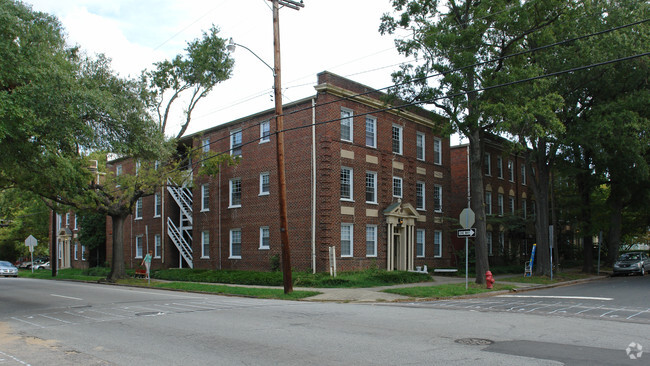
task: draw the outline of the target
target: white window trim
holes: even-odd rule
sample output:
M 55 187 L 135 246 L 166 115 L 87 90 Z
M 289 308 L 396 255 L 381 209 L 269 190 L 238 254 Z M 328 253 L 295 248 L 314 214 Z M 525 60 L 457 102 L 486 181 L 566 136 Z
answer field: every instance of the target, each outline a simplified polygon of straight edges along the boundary
M 420 132 L 416 132 L 416 159 L 420 161 L 426 161 L 426 136 L 424 133 Z M 421 158 L 417 156 L 417 146 L 418 138 L 420 138 L 421 136 L 422 146 L 422 156 Z
M 161 210 L 159 211 L 162 211 L 162 201 L 161 194 L 159 193 L 155 193 L 154 196 L 154 218 L 160 218 L 161 216 L 161 212 L 156 212 L 159 204 L 160 204 Z
M 210 210 L 209 207 L 209 184 L 206 183 L 201 185 L 201 208 L 200 212 L 206 212 Z M 208 204 L 206 208 L 205 202 L 206 194 L 205 196 L 206 191 L 207 189 L 207 192 Z
M 230 131 L 230 154 L 237 157 L 242 156 L 243 152 L 240 150 L 242 150 L 243 138 L 243 134 L 241 129 L 238 129 Z M 234 155 L 234 137 L 238 134 L 240 134 L 240 139 L 241 141 L 239 147 L 240 153 L 236 155 Z
M 434 164 L 437 165 L 442 165 L 442 139 L 438 138 L 434 138 Z M 435 148 L 436 144 L 439 148 L 437 152 Z
M 75 242 L 74 247 L 74 260 L 78 260 L 78 244 L 79 243 Z
M 143 239 L 145 238 L 141 235 L 139 235 L 135 237 L 135 257 L 136 259 L 140 259 L 143 258 L 144 248 L 144 244 Z M 138 254 L 138 241 L 140 241 L 141 254 Z
M 202 231 L 201 234 L 201 259 L 208 259 L 210 258 L 209 253 L 209 243 L 210 245 L 209 231 Z M 206 247 L 205 249 L 206 243 L 208 247 L 208 252 L 206 255 L 205 251 Z M 207 235 L 207 244 L 206 241 L 206 233 Z
M 366 257 L 371 258 L 375 258 L 377 257 L 377 253 L 378 245 L 377 246 L 378 240 L 378 226 L 376 225 L 366 225 Z M 374 241 L 373 239 L 374 254 L 368 254 L 367 248 L 368 242 L 367 234 L 368 230 L 368 228 L 373 228 L 374 230 Z
M 493 238 L 492 231 L 487 231 L 486 236 L 486 246 L 488 250 L 488 254 L 489 256 L 493 256 Z
M 488 152 L 487 152 L 485 153 L 484 154 L 484 160 L 485 168 L 484 166 L 485 172 L 485 176 L 492 176 L 491 156 L 492 155 Z
M 155 234 L 154 237 L 154 258 L 161 258 L 161 251 L 158 250 L 158 248 L 157 244 L 159 243 L 160 245 L 160 249 L 162 249 L 162 238 L 160 234 Z
M 341 248 L 341 257 L 344 258 L 352 258 L 354 255 L 354 238 L 353 240 L 354 234 L 354 225 L 351 223 L 341 223 L 341 242 L 340 240 Z M 342 236 L 343 234 L 343 230 L 342 230 L 344 226 L 350 228 L 349 232 L 350 234 L 350 239 L 349 237 L 350 245 L 350 254 L 343 255 L 343 240 Z
M 510 182 L 514 182 L 515 172 L 514 162 L 512 160 L 508 160 L 508 164 L 507 168 Z
M 527 185 L 527 179 L 526 175 L 527 175 L 526 171 L 526 167 L 525 164 L 522 164 L 521 167 L 522 181 L 522 185 Z
M 78 217 L 76 213 L 74 215 L 74 230 L 78 230 Z
M 425 211 L 426 211 L 426 185 L 424 181 L 417 181 L 416 184 L 416 210 Z M 422 187 L 421 191 L 422 193 L 422 207 L 417 207 L 417 186 L 419 185 L 423 186 Z
M 81 245 L 81 260 L 84 261 L 86 260 L 85 252 L 86 250 L 85 245 Z
M 259 236 L 259 250 L 270 250 L 270 230 L 268 226 L 262 226 L 259 231 L 260 235 Z M 265 229 L 268 232 L 269 236 L 269 245 L 265 246 L 264 244 L 263 246 L 263 233 Z
M 504 179 L 503 168 L 503 160 L 501 156 L 498 156 L 497 159 L 497 178 L 500 179 Z
M 340 126 L 342 129 L 343 125 L 343 121 L 348 119 L 349 118 L 350 139 L 344 139 L 341 132 L 341 141 L 353 142 L 354 138 L 353 130 L 354 124 L 354 114 L 353 110 L 346 108 L 342 107 L 341 110 L 341 122 Z M 343 117 L 343 112 L 347 112 L 351 115 L 348 117 Z
M 203 138 L 201 142 L 201 149 L 203 153 L 208 153 L 210 150 L 210 138 Z
M 492 209 L 492 192 L 486 190 L 484 199 L 485 201 L 485 207 L 486 215 L 492 215 L 493 210 Z M 489 194 L 489 198 L 488 200 L 488 196 Z
M 370 174 L 374 176 L 374 188 L 373 186 L 374 194 L 374 200 L 372 201 L 366 201 L 367 204 L 378 204 L 377 200 L 378 190 L 377 185 L 378 187 L 378 176 L 377 172 L 371 171 L 367 171 L 366 174 L 366 192 L 367 190 L 367 175 Z
M 367 147 L 376 148 L 377 146 L 377 119 L 374 117 L 370 116 L 366 116 L 366 145 Z M 368 121 L 372 121 L 373 129 L 373 140 L 372 145 L 368 145 L 367 142 L 367 129 Z
M 435 190 L 438 189 L 439 191 L 439 197 L 440 203 L 439 208 L 435 208 L 435 201 L 434 204 L 434 212 L 439 213 L 443 212 L 443 189 L 442 185 L 436 184 L 434 184 L 434 201 L 435 199 Z
M 271 194 L 270 193 L 270 173 L 268 172 L 262 172 L 261 174 L 260 172 L 259 183 L 259 196 L 263 196 Z M 267 176 L 269 184 L 269 191 L 264 192 L 263 189 L 263 176 Z
M 233 233 L 235 232 L 239 232 L 240 234 L 239 239 L 240 237 L 239 247 L 240 245 L 240 250 L 241 252 L 242 242 L 242 233 L 241 229 L 232 229 L 230 230 L 229 241 L 229 250 L 230 250 L 228 259 L 242 259 L 241 255 L 237 256 L 233 256 L 232 254 L 233 250 Z
M 498 215 L 503 217 L 505 210 L 504 204 L 505 205 L 504 195 L 500 193 L 498 193 L 497 196 L 497 207 Z
M 442 231 L 438 230 L 434 231 L 434 258 L 442 258 L 443 250 L 443 240 Z M 439 245 L 439 254 L 435 255 L 435 247 Z M 435 238 L 439 238 L 439 242 L 437 243 Z
M 65 220 L 65 226 L 68 227 L 70 226 L 70 213 L 66 213 Z
M 345 169 L 349 170 L 349 174 L 350 180 L 349 185 L 350 197 L 348 198 L 344 197 L 340 197 L 340 200 L 343 201 L 350 202 L 354 202 L 354 172 L 353 168 L 349 167 L 341 166 L 341 170 Z
M 270 120 L 268 120 L 260 123 L 260 139 L 259 144 L 261 144 L 266 143 L 270 141 Z M 266 125 L 268 126 L 268 135 L 264 136 L 264 133 L 263 126 Z
M 403 145 L 404 135 L 403 126 L 395 124 L 392 125 L 393 128 L 397 128 L 399 131 L 399 152 L 394 152 L 393 149 L 393 130 L 391 127 L 391 153 L 399 155 L 403 155 Z
M 416 254 L 416 258 L 424 258 L 426 255 L 426 230 L 424 229 L 416 229 L 415 244 Z M 421 233 L 422 235 L 422 254 L 417 253 L 418 239 L 418 234 Z
M 392 196 L 396 198 L 402 198 L 403 196 L 403 192 L 404 188 L 403 183 L 403 179 L 400 177 L 393 176 L 392 181 L 392 186 L 391 184 L 392 190 Z M 399 195 L 396 195 L 395 192 L 395 182 L 397 179 L 400 183 L 400 190 Z
M 241 206 L 241 202 L 238 204 L 233 204 L 233 184 L 236 180 L 240 182 L 240 195 L 242 194 L 241 189 L 241 178 L 233 178 L 229 180 L 229 207 L 227 208 L 240 208 Z M 241 200 L 242 196 L 241 198 L 240 196 L 240 202 Z
M 141 197 L 136 201 L 135 206 L 135 220 L 142 220 L 143 216 L 143 198 Z

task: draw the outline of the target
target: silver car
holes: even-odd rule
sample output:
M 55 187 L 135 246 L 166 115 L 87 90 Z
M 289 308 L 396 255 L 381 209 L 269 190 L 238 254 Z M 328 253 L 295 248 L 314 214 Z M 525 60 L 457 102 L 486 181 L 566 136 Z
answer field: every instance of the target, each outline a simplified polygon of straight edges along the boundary
M 10 276 L 17 277 L 18 275 L 18 268 L 9 262 L 5 261 L 0 261 L 0 276 L 6 276 L 6 277 Z
M 644 277 L 646 270 L 650 269 L 650 259 L 648 255 L 644 252 L 630 252 L 621 255 L 615 263 L 613 269 L 613 275 L 622 274 L 636 273 Z

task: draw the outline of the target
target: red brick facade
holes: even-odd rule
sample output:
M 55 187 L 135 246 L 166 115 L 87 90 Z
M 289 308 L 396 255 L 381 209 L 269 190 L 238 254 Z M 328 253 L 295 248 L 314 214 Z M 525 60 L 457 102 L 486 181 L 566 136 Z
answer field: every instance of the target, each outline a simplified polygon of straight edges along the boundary
M 285 151 L 289 232 L 292 267 L 297 270 L 311 270 L 314 262 L 318 273 L 329 269 L 329 246 L 336 249 L 338 270 L 353 270 L 377 267 L 381 269 L 412 269 L 417 266 L 444 267 L 451 265 L 452 251 L 447 217 L 451 211 L 451 179 L 449 139 L 434 134 L 443 120 L 430 112 L 418 108 L 388 110 L 381 93 L 325 71 L 318 75 L 317 95 L 284 106 Z M 241 132 L 241 160 L 236 166 L 224 166 L 216 176 L 198 176 L 195 169 L 192 190 L 192 263 L 195 268 L 218 269 L 270 270 L 275 256 L 280 257 L 280 242 L 274 113 L 268 110 L 185 137 L 182 141 L 198 149 L 207 138 L 211 152 L 226 153 L 230 151 L 232 134 Z M 141 217 L 129 216 L 124 229 L 124 258 L 127 268 L 137 267 L 141 260 L 136 248 L 153 249 L 156 236 L 160 237 L 161 245 L 152 262 L 153 268 L 188 267 L 168 234 L 168 219 L 180 225 L 181 211 L 172 194 L 166 190 L 161 192 L 161 216 L 154 217 L 154 196 L 143 197 Z M 132 160 L 125 159 L 109 163 L 111 169 L 121 166 L 122 174 L 133 174 L 135 169 Z M 375 176 L 376 196 L 373 203 L 366 200 L 366 174 Z M 241 183 L 241 205 L 231 206 L 231 180 Z M 351 132 L 342 134 L 342 111 L 352 113 Z M 393 196 L 393 176 L 402 180 L 402 199 Z M 268 120 L 270 125 L 270 140 L 262 142 L 260 124 Z M 268 173 L 269 183 L 268 195 L 260 192 L 261 173 Z M 107 258 L 111 257 L 112 223 L 107 219 Z M 374 124 L 376 143 L 367 145 L 367 123 Z M 268 249 L 261 247 L 261 233 L 269 232 Z M 233 232 L 236 238 L 241 237 L 239 253 L 235 239 L 235 254 L 230 244 Z M 441 206 L 434 209 L 434 189 L 441 194 Z M 396 143 L 401 142 L 401 152 L 393 153 L 394 136 Z M 351 197 L 342 197 L 342 185 L 351 191 Z M 203 203 L 203 185 L 207 185 L 208 198 Z M 312 172 L 315 172 L 315 196 L 312 190 Z M 209 242 L 204 251 L 201 243 L 205 236 Z M 376 251 L 371 240 L 373 231 L 376 235 Z M 351 181 L 342 181 L 342 169 Z M 311 160 L 315 150 L 315 169 Z M 312 221 L 312 207 L 316 213 Z
M 532 219 L 535 203 L 529 185 L 530 172 L 524 172 L 524 156 L 507 151 L 507 144 L 505 140 L 495 137 L 486 141 L 484 145 L 483 174 L 483 181 L 486 197 L 486 205 L 488 241 L 488 250 L 491 264 L 501 264 L 528 257 L 533 242 L 534 230 Z M 467 207 L 468 185 L 468 145 L 451 146 L 452 206 L 452 217 L 457 220 L 462 210 Z M 452 236 L 453 247 L 458 251 L 464 251 L 465 240 L 457 238 L 455 232 Z M 491 249 L 489 244 L 490 236 L 492 241 Z

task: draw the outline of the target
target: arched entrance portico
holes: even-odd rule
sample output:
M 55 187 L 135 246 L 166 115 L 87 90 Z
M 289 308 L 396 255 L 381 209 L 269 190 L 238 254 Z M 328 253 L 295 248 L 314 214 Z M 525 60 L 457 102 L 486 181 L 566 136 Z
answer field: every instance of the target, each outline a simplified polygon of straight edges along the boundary
M 398 202 L 391 205 L 383 211 L 386 218 L 387 232 L 387 271 L 398 270 L 414 270 L 415 248 L 415 224 L 419 215 L 412 205 Z
M 56 251 L 57 267 L 58 269 L 67 268 L 71 267 L 70 261 L 71 261 L 70 257 L 71 247 L 72 233 L 70 229 L 66 227 L 62 227 L 57 234 L 57 247 Z

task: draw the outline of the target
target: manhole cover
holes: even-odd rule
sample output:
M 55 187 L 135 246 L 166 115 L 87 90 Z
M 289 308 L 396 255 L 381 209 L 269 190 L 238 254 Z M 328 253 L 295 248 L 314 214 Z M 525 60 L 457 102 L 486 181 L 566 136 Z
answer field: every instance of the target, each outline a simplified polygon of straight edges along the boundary
M 461 338 L 463 339 L 459 339 L 455 340 L 456 343 L 468 345 L 489 345 L 495 343 L 492 341 L 487 339 L 475 338 Z
M 164 315 L 164 313 L 162 312 L 153 311 L 151 312 L 144 312 L 134 314 L 137 316 L 153 316 Z

